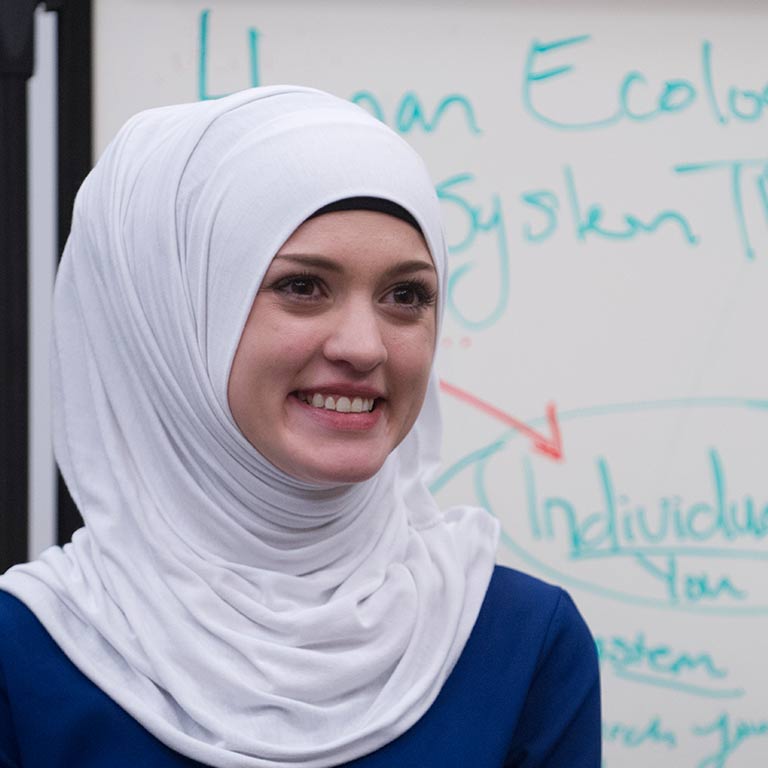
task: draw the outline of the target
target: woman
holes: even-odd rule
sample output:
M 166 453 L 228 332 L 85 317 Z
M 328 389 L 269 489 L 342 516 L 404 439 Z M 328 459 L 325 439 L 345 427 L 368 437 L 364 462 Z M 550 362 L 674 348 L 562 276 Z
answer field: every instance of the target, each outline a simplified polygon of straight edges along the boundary
M 593 643 L 574 606 L 563 592 L 494 564 L 498 524 L 481 509 L 438 510 L 425 485 L 438 455 L 440 423 L 432 364 L 444 292 L 445 252 L 436 197 L 419 157 L 398 137 L 361 110 L 326 93 L 276 86 L 209 102 L 148 111 L 128 122 L 82 187 L 56 286 L 54 318 L 55 451 L 63 475 L 86 524 L 66 547 L 49 549 L 37 562 L 11 569 L 0 581 L 0 662 L 5 695 L 0 697 L 0 763 L 12 766 L 216 766 L 220 768 L 354 766 L 597 766 L 599 762 L 598 681 Z

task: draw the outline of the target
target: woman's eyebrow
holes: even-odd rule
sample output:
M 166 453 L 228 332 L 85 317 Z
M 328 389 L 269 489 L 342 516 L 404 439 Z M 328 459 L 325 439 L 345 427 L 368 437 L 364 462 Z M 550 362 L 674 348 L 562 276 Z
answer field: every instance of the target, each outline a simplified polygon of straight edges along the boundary
M 389 277 L 395 275 L 419 273 L 423 271 L 436 272 L 435 268 L 431 261 L 413 259 L 395 263 L 385 271 L 384 276 Z
M 294 253 L 276 254 L 274 260 L 285 260 L 293 262 L 304 267 L 309 267 L 326 270 L 337 273 L 342 273 L 345 269 L 336 261 L 322 255 Z M 402 274 L 411 274 L 423 271 L 436 271 L 432 262 L 418 259 L 409 259 L 392 264 L 384 273 L 384 277 Z
M 308 254 L 291 253 L 285 254 L 277 254 L 274 258 L 275 261 L 280 260 L 285 260 L 293 262 L 302 266 L 328 270 L 339 273 L 343 272 L 342 266 L 337 262 L 324 256 Z

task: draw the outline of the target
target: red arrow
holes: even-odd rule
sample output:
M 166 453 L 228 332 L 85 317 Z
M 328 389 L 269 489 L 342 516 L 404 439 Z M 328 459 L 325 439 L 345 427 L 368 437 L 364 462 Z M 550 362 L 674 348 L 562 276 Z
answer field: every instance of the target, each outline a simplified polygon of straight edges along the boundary
M 443 391 L 472 406 L 492 417 L 513 428 L 530 439 L 534 450 L 555 460 L 563 460 L 562 440 L 554 403 L 549 403 L 546 407 L 546 411 L 551 437 L 539 433 L 521 421 L 470 393 L 440 379 L 440 387 Z

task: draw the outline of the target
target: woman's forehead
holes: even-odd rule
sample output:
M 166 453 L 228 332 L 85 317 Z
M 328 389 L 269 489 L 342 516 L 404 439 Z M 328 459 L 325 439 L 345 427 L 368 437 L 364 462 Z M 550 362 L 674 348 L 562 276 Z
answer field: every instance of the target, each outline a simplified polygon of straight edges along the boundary
M 275 258 L 300 260 L 307 266 L 327 267 L 333 271 L 335 262 L 348 258 L 350 264 L 375 264 L 381 270 L 388 271 L 390 267 L 408 263 L 411 271 L 425 268 L 435 272 L 434 260 L 420 231 L 402 219 L 384 213 L 367 210 L 346 210 L 333 212 L 309 218 L 296 229 L 278 251 Z

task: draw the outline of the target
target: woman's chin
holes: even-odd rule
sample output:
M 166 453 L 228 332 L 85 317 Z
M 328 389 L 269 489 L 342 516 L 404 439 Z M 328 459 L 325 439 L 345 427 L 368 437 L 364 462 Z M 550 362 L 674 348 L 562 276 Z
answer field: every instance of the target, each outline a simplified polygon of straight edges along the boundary
M 289 466 L 282 468 L 286 473 L 299 480 L 333 485 L 351 484 L 363 482 L 374 476 L 383 466 L 384 461 L 360 461 L 359 456 L 347 457 L 325 457 L 321 460 L 309 462 L 298 462 L 294 459 Z

